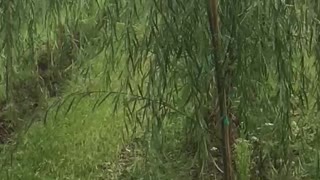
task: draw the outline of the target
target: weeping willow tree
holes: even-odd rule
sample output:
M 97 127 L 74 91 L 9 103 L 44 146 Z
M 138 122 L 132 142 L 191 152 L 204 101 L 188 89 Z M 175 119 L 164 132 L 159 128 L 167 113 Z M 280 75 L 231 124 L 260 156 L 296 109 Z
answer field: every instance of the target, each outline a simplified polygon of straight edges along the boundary
M 301 119 L 313 122 L 312 118 L 316 110 L 311 108 L 316 101 L 314 101 L 317 68 L 311 64 L 318 62 L 314 57 L 318 52 L 312 47 L 317 47 L 316 40 L 312 37 L 316 34 L 318 6 L 318 2 L 274 1 L 220 1 L 218 13 L 214 12 L 215 7 L 204 1 L 180 1 L 154 1 L 150 2 L 134 1 L 124 3 L 120 1 L 110 2 L 107 7 L 121 10 L 109 15 L 109 22 L 124 20 L 124 31 L 120 39 L 125 43 L 123 80 L 122 92 L 126 92 L 131 95 L 124 99 L 129 120 L 128 124 L 132 123 L 134 127 L 139 125 L 150 140 L 149 148 L 161 153 L 161 146 L 164 142 L 161 135 L 166 131 L 166 123 L 174 123 L 181 124 L 187 144 L 191 145 L 201 165 L 199 171 L 201 175 L 213 156 L 209 149 L 222 139 L 227 142 L 221 146 L 225 148 L 232 145 L 225 138 L 237 136 L 232 127 L 226 136 L 215 137 L 221 129 L 214 125 L 221 124 L 231 127 L 234 115 L 241 123 L 241 128 L 246 138 L 254 137 L 257 155 L 255 161 L 258 177 L 271 176 L 290 176 L 293 167 L 292 163 L 302 160 L 293 154 L 304 150 L 295 147 L 296 142 L 309 144 L 304 139 L 308 134 L 302 129 L 307 128 L 315 128 L 302 123 Z M 230 164 L 231 160 L 225 157 L 231 155 L 227 149 L 224 160 L 225 179 L 232 179 Z M 213 35 L 222 40 L 220 49 L 212 53 L 210 40 Z M 207 8 L 215 16 L 220 15 L 220 28 L 216 22 L 209 24 Z M 298 126 L 298 133 L 293 134 L 293 124 Z M 143 26 L 143 30 L 137 30 L 136 24 Z M 215 114 L 219 103 L 219 109 L 221 114 Z
M 2 15 L 1 40 L 2 47 L 1 56 L 5 65 L 5 91 L 8 102 L 14 102 L 12 92 L 12 82 L 19 76 L 15 69 L 22 69 L 27 61 L 18 61 L 23 49 L 28 50 L 28 62 L 36 66 L 38 61 L 36 48 L 41 44 L 45 44 L 48 60 L 66 62 L 65 40 L 78 34 L 79 38 L 69 44 L 78 44 L 77 59 L 88 60 L 98 54 L 103 56 L 106 60 L 103 65 L 105 88 L 72 94 L 68 98 L 77 95 L 83 96 L 95 93 L 102 96 L 95 105 L 101 104 L 107 98 L 114 97 L 115 111 L 123 105 L 126 116 L 126 130 L 132 136 L 141 135 L 146 143 L 145 165 L 146 170 L 153 160 L 166 156 L 164 148 L 167 133 L 173 126 L 175 138 L 184 143 L 183 149 L 194 156 L 198 177 L 205 178 L 208 172 L 224 174 L 225 179 L 233 179 L 240 168 L 233 165 L 233 154 L 234 139 L 240 137 L 247 140 L 253 147 L 251 166 L 251 177 L 256 178 L 302 177 L 306 174 L 315 178 L 319 177 L 319 166 L 314 165 L 314 154 L 319 154 L 316 140 L 319 136 L 317 129 L 320 124 L 317 122 L 319 105 L 319 56 L 320 6 L 318 1 L 271 0 L 219 0 L 186 0 L 154 1 L 130 0 L 67 1 L 57 0 L 49 3 L 32 0 L 23 2 L 13 0 L 0 2 L 0 14 Z M 116 89 L 111 88 L 115 80 L 122 85 Z M 218 163 L 214 160 L 222 154 L 223 158 Z M 10 120 L 14 120 L 14 111 L 12 107 Z M 224 163 L 223 171 L 217 167 Z M 220 151 L 210 151 L 217 146 Z M 75 101 L 71 98 L 70 106 Z M 116 80 L 112 74 L 118 75 Z

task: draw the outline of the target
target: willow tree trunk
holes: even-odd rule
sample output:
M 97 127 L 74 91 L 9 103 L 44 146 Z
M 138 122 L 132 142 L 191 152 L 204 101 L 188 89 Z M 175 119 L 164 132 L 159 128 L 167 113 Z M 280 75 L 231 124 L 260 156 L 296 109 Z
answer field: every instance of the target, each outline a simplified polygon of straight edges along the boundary
M 226 80 L 224 76 L 225 72 L 224 71 L 223 63 L 221 59 L 221 53 L 220 30 L 219 23 L 218 4 L 218 0 L 209 0 L 208 6 L 208 10 L 209 22 L 211 31 L 212 39 L 212 43 L 215 60 L 215 73 L 216 71 L 215 77 L 217 85 L 218 97 L 220 113 L 219 118 L 221 121 L 222 145 L 223 158 L 224 168 L 224 180 L 232 180 L 233 178 L 232 162 L 230 144 L 230 130 L 229 126 L 230 124 L 228 116 L 227 104 L 226 89 Z

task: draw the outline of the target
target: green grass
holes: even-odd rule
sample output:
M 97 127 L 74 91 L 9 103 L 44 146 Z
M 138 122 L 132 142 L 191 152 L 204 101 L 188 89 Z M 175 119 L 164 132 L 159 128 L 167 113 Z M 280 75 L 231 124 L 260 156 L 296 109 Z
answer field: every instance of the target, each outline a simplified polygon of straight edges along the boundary
M 97 179 L 100 177 L 107 179 L 113 178 L 111 173 L 100 167 L 104 164 L 114 161 L 117 157 L 118 152 L 122 147 L 124 138 L 123 135 L 124 116 L 120 111 L 113 114 L 112 103 L 112 99 L 108 99 L 100 106 L 93 111 L 92 107 L 101 96 L 93 95 L 80 100 L 79 104 L 72 107 L 69 113 L 66 113 L 71 100 L 68 101 L 59 109 L 57 117 L 55 117 L 57 110 L 56 106 L 49 113 L 47 123 L 37 122 L 33 124 L 25 136 L 21 138 L 18 148 L 13 155 L 13 165 L 6 164 L 4 170 L 0 172 L 0 179 L 5 179 L 7 178 L 14 179 Z M 90 82 L 84 83 L 83 78 L 78 78 L 78 81 L 72 80 L 66 87 L 64 94 L 66 95 L 79 90 L 84 91 L 88 87 L 95 90 L 101 89 L 103 83 L 100 76 L 95 76 Z M 7 153 L 3 152 L 0 159 L 10 158 L 11 157 Z M 97 61 L 101 62 L 101 58 L 96 58 Z M 49 100 L 54 102 L 56 99 Z M 107 167 L 111 170 L 113 167 Z
M 121 110 L 121 106 L 114 114 L 113 107 L 113 97 L 108 98 L 97 108 L 93 111 L 93 106 L 104 95 L 93 94 L 82 99 L 77 105 L 75 104 L 71 107 L 70 112 L 66 113 L 72 98 L 66 101 L 60 108 L 56 117 L 57 107 L 53 108 L 48 115 L 47 123 L 39 122 L 35 122 L 28 131 L 26 135 L 20 138 L 19 147 L 14 151 L 12 165 L 8 161 L 0 173 L 0 179 L 24 179 L 28 180 L 41 179 L 92 179 L 154 179 L 190 179 L 189 173 L 192 162 L 186 154 L 181 154 L 183 138 L 179 123 L 182 120 L 176 119 L 171 119 L 166 123 L 165 140 L 165 144 L 163 148 L 163 153 L 165 157 L 159 159 L 159 154 L 152 152 L 147 163 L 141 153 L 132 153 L 129 158 L 129 166 L 124 169 L 121 167 L 119 155 L 124 145 L 130 143 L 129 138 L 125 132 L 124 121 L 126 117 Z M 85 64 L 92 67 L 90 71 L 91 77 L 88 79 L 76 72 L 71 80 L 67 82 L 63 93 L 65 97 L 69 94 L 75 92 L 97 91 L 106 89 L 103 71 L 105 60 L 103 55 L 100 55 Z M 3 147 L 1 162 L 10 157 L 9 155 L 13 146 Z M 113 91 L 118 91 L 120 87 L 119 81 L 112 81 L 109 87 Z M 140 146 L 134 152 L 143 152 L 146 147 Z M 111 75 L 111 79 L 117 79 L 119 73 L 117 72 Z M 50 99 L 50 103 L 54 102 L 58 99 Z M 136 138 L 142 134 L 138 132 Z
M 55 121 L 51 115 L 47 125 L 43 125 L 42 123 L 38 123 L 31 128 L 25 137 L 23 137 L 23 142 L 20 146 L 15 154 L 14 161 L 14 166 L 9 168 L 13 179 L 78 179 L 94 179 L 104 175 L 98 166 L 107 162 L 110 162 L 115 159 L 118 151 L 122 143 L 122 133 L 123 117 L 121 114 L 113 115 L 109 108 L 110 103 L 106 102 L 93 113 L 91 109 L 95 99 L 88 99 L 83 101 L 78 107 L 65 116 L 61 113 Z

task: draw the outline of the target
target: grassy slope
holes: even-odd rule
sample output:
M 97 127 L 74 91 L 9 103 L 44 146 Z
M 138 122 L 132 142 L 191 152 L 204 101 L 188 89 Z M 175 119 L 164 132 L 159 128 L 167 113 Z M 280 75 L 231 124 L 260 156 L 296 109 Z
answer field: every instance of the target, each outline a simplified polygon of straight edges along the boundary
M 9 168 L 12 179 L 55 179 L 59 177 L 59 179 L 94 179 L 98 177 L 107 175 L 97 167 L 102 164 L 111 161 L 115 159 L 118 151 L 122 143 L 122 129 L 124 116 L 121 113 L 113 114 L 110 106 L 111 100 L 108 100 L 93 112 L 92 107 L 98 98 L 93 96 L 84 99 L 66 115 L 64 110 L 67 109 L 69 104 L 67 103 L 62 107 L 56 119 L 54 119 L 55 112 L 53 111 L 49 115 L 48 123 L 45 125 L 38 123 L 32 126 L 25 137 L 22 138 L 22 142 L 19 147 L 14 157 L 13 166 Z M 88 84 L 79 83 L 72 86 L 64 93 L 67 94 L 88 85 Z M 99 84 L 99 76 L 91 81 L 90 86 L 94 89 L 99 87 L 93 87 L 93 84 Z M 7 176 L 5 171 L 1 171 L 0 177 L 2 179 Z
M 151 158 L 146 172 L 143 159 L 139 153 L 140 149 L 136 149 L 135 153 L 131 153 L 130 164 L 126 171 L 126 177 L 119 178 L 120 172 L 118 171 L 123 171 L 118 162 L 119 158 L 119 154 L 126 141 L 123 135 L 125 117 L 120 107 L 116 114 L 113 113 L 112 98 L 108 99 L 98 108 L 92 111 L 92 107 L 101 97 L 95 95 L 82 99 L 78 105 L 73 107 L 69 113 L 65 114 L 66 109 L 68 109 L 70 101 L 63 105 L 55 119 L 56 110 L 54 108 L 49 114 L 47 124 L 39 123 L 35 123 L 21 140 L 19 147 L 13 157 L 13 165 L 6 165 L 4 170 L 0 171 L 0 179 L 81 179 L 137 179 L 141 178 L 146 179 L 190 179 L 189 170 L 192 161 L 179 152 L 181 136 L 177 139 L 176 126 L 169 122 L 168 135 L 166 140 L 165 151 L 167 157 L 162 159 L 155 157 Z M 81 76 L 75 75 L 75 79 L 69 82 L 64 94 L 66 95 L 79 90 L 83 91 L 85 89 L 97 91 L 103 89 L 103 76 L 102 71 L 105 57 L 101 56 L 90 61 L 91 71 L 91 76 L 90 81 L 86 81 Z M 115 91 L 119 86 L 119 81 L 114 81 L 111 89 Z M 9 157 L 8 154 L 3 154 L 2 158 Z M 116 74 L 110 79 L 118 79 Z
M 77 107 L 71 109 L 70 113 L 64 115 L 64 110 L 68 109 L 68 103 L 62 106 L 56 120 L 54 110 L 48 115 L 48 124 L 36 123 L 31 127 L 26 135 L 22 137 L 17 150 L 15 152 L 12 159 L 12 166 L 10 166 L 10 152 L 13 147 L 4 147 L 0 155 L 1 165 L 5 160 L 9 160 L 0 172 L 0 179 L 24 179 L 28 180 L 41 179 L 119 179 L 118 175 L 120 170 L 117 164 L 118 157 L 121 149 L 124 144 L 123 135 L 125 115 L 120 111 L 113 115 L 112 98 L 107 100 L 96 110 L 92 111 L 93 104 L 102 97 L 96 96 L 91 96 L 82 100 Z M 144 162 L 140 155 L 132 154 L 133 158 L 130 167 L 127 167 L 127 178 L 130 179 L 148 178 L 153 179 L 186 179 L 190 178 L 187 171 L 190 166 L 190 160 L 180 154 L 175 147 L 180 142 L 178 138 L 171 138 L 176 135 L 175 132 L 170 132 L 165 148 L 169 157 L 163 161 L 155 157 L 148 165 L 147 171 L 144 171 Z M 103 72 L 106 57 L 103 55 L 90 61 L 87 65 L 92 67 L 90 81 L 86 81 L 80 75 L 74 75 L 74 79 L 70 81 L 63 94 L 67 95 L 78 90 L 82 91 L 86 89 L 95 91 L 104 89 L 104 75 L 99 72 Z M 116 84 L 111 89 L 115 91 L 120 85 L 116 74 L 112 79 L 117 79 Z M 143 33 L 143 28 L 137 27 L 138 34 Z M 123 30 L 123 24 L 119 22 L 119 28 Z M 176 129 L 172 124 L 169 130 Z

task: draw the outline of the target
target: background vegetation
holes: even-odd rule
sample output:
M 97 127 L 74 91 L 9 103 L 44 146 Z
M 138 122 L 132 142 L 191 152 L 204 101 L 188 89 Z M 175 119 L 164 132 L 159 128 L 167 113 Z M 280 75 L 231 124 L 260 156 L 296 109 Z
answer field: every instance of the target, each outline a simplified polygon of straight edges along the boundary
M 241 180 L 252 179 L 320 179 L 319 113 L 320 103 L 320 3 L 316 0 L 311 1 L 279 0 L 219 0 L 221 54 L 219 59 L 212 52 L 211 35 L 208 17 L 208 1 L 190 0 L 151 1 L 137 0 L 98 0 L 94 1 L 70 0 L 41 1 L 37 0 L 0 0 L 0 73 L 0 99 L 1 179 L 223 179 L 222 151 L 217 86 L 215 75 L 217 71 L 215 62 L 220 60 L 222 65 L 221 76 L 226 87 L 234 177 Z

